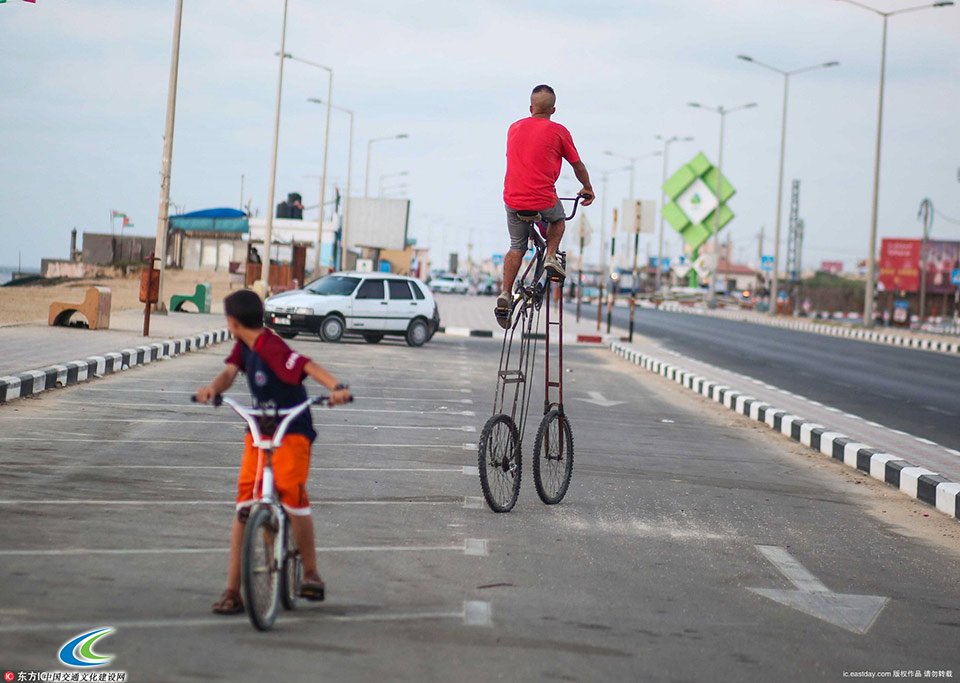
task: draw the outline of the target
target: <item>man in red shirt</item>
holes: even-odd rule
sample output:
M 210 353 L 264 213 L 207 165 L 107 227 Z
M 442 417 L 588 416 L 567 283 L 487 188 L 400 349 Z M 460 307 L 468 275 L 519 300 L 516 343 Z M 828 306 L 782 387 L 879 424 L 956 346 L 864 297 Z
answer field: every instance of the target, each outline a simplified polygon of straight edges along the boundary
M 499 325 L 509 329 L 512 304 L 512 289 L 528 244 L 529 221 L 519 218 L 518 211 L 537 211 L 549 226 L 546 239 L 545 269 L 555 276 L 565 278 L 566 274 L 557 259 L 556 253 L 565 230 L 565 210 L 558 198 L 555 187 L 564 159 L 571 165 L 582 188 L 578 194 L 583 197 L 582 206 L 589 206 L 595 197 L 586 167 L 581 161 L 569 131 L 563 126 L 550 120 L 555 111 L 556 95 L 549 85 L 538 85 L 532 91 L 530 109 L 531 116 L 517 121 L 510 126 L 507 136 L 507 166 L 504 185 L 504 198 L 511 241 L 510 249 L 504 260 L 503 292 L 498 297 L 495 311 Z

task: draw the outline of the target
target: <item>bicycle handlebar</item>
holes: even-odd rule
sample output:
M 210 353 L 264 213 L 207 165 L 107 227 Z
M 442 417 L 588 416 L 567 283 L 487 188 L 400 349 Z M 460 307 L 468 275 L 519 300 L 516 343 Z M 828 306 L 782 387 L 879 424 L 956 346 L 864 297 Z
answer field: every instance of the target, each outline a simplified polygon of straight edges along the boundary
M 573 209 L 572 213 L 564 218 L 568 221 L 572 220 L 576 215 L 578 207 L 580 202 L 584 197 L 581 193 L 572 198 L 568 197 L 564 198 L 561 196 L 560 201 L 574 201 Z

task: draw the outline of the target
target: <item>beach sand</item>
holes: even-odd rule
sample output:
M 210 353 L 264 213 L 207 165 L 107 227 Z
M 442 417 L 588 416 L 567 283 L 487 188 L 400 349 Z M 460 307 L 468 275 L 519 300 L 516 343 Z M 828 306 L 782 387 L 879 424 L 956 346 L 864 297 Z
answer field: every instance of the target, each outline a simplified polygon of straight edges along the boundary
M 49 306 L 52 301 L 81 302 L 87 287 L 92 286 L 110 287 L 112 294 L 112 312 L 130 309 L 142 309 L 144 305 L 139 302 L 140 274 L 136 273 L 127 277 L 97 278 L 70 280 L 51 285 L 34 285 L 10 287 L 0 287 L 0 325 L 31 323 L 46 323 Z M 222 300 L 231 290 L 230 274 L 224 273 L 167 270 L 164 280 L 165 298 L 167 305 L 172 294 L 193 294 L 196 284 L 207 282 L 213 285 L 213 311 L 222 310 Z M 233 284 L 234 289 L 239 288 L 239 284 Z

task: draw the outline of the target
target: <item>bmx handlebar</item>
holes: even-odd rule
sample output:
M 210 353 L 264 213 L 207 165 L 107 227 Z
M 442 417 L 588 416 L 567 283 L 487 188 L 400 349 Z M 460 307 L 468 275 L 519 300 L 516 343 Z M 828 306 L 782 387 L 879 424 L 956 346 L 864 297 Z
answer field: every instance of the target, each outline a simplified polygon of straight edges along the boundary
M 585 195 L 579 194 L 574 197 L 560 197 L 560 201 L 574 201 L 572 213 L 564 218 L 568 221 L 572 220 L 576 215 L 580 201 L 584 198 Z

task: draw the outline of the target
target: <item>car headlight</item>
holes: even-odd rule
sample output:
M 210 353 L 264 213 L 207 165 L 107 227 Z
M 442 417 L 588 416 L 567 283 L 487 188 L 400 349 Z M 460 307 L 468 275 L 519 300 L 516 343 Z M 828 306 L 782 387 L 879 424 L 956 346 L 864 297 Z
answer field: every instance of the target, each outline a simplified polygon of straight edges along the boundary
M 313 315 L 314 313 L 313 309 L 306 307 L 299 307 L 294 310 L 295 314 L 304 315 Z

